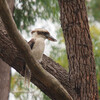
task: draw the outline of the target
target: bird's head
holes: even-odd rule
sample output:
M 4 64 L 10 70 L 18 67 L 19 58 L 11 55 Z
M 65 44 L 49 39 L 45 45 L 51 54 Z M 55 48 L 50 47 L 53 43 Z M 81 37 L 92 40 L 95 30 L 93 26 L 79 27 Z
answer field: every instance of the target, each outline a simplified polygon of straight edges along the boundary
M 46 29 L 39 28 L 34 30 L 31 32 L 31 33 L 33 37 L 38 38 L 42 38 L 47 39 L 52 41 L 56 41 L 56 39 L 54 39 Z

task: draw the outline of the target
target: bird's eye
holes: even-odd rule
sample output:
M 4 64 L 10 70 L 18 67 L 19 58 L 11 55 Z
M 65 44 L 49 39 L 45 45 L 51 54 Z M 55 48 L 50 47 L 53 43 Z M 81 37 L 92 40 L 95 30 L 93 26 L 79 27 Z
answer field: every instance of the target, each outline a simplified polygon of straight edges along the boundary
M 45 34 L 45 37 L 48 38 L 49 34 Z
M 37 31 L 32 31 L 31 34 L 35 33 Z
M 39 31 L 37 33 L 40 35 L 44 34 L 43 33 Z

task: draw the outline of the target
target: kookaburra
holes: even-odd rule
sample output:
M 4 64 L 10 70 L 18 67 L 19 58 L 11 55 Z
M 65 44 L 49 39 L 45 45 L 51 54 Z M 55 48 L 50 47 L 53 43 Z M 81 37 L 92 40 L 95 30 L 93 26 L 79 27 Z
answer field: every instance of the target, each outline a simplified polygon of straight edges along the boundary
M 30 46 L 32 50 L 32 52 L 34 56 L 35 59 L 40 62 L 42 61 L 42 56 L 44 51 L 45 45 L 45 40 L 47 39 L 52 41 L 56 41 L 56 39 L 54 39 L 46 29 L 39 28 L 37 29 L 36 29 L 31 32 L 32 36 L 32 38 L 29 42 Z
M 47 39 L 52 41 L 56 41 L 56 39 L 54 39 L 46 29 L 45 29 L 40 28 L 36 29 L 31 32 L 32 36 L 32 38 L 29 42 L 29 44 L 32 50 L 32 54 L 33 54 L 36 61 L 41 62 L 42 60 L 42 58 L 45 46 L 45 40 Z M 26 73 L 26 77 L 29 81 L 31 76 L 31 71 L 29 69 L 27 65 L 26 66 L 27 68 Z

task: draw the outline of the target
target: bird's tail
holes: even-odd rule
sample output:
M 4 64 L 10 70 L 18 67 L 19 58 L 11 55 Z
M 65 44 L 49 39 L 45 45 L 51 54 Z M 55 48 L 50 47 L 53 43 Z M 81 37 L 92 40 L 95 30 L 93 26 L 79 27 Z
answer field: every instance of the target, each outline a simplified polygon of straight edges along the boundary
M 29 88 L 31 77 L 31 71 L 27 65 L 26 64 L 25 71 L 25 84 L 29 84 L 28 85 Z

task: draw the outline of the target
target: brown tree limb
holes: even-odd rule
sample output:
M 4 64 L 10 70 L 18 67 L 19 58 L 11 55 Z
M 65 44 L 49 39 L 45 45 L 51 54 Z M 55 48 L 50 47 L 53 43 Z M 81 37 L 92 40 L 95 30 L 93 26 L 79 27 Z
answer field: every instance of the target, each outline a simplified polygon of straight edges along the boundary
M 21 71 L 23 71 L 23 67 L 25 63 L 24 59 L 21 54 L 14 45 L 12 41 L 8 35 L 7 35 L 5 31 L 3 33 L 3 30 L 0 30 L 1 31 L 0 34 L 0 58 L 1 58 L 8 64 L 18 71 L 20 74 L 24 75 L 24 72 Z M 72 87 L 74 86 L 72 86 L 72 82 L 70 83 L 69 84 L 69 79 L 68 74 L 65 69 L 55 62 L 50 58 L 45 55 L 43 56 L 43 60 L 41 64 L 42 64 L 42 67 L 46 70 L 56 78 L 57 78 L 59 82 L 63 85 L 65 89 L 67 89 L 70 94 L 71 92 L 71 95 L 74 94 Z M 32 72 L 32 78 L 31 82 L 35 84 L 37 86 L 45 93 L 49 95 L 50 95 L 50 94 L 47 88 L 45 87 L 34 78 L 33 71 Z
M 0 99 L 3 100 L 8 100 L 9 98 L 10 87 L 11 77 L 11 67 L 8 66 L 10 65 L 6 64 L 0 57 Z M 7 0 L 9 6 L 12 13 L 14 6 L 14 0 Z M 0 17 L 0 30 L 7 31 L 6 30 Z M 12 14 L 13 16 L 13 13 Z M 0 32 L 1 32 L 2 31 L 0 31 Z
M 31 50 L 26 42 L 20 35 L 16 27 L 16 25 L 15 25 L 9 10 L 7 4 L 5 0 L 0 0 L 0 15 L 3 21 L 9 35 L 16 46 L 21 52 L 22 55 L 23 53 L 23 58 L 24 56 L 25 60 L 27 63 L 30 69 L 33 73 L 33 74 L 36 79 L 37 80 L 45 86 L 43 87 L 47 87 L 50 94 L 53 99 L 58 100 L 72 100 L 71 96 L 68 93 L 58 81 L 57 79 L 53 77 L 53 76 L 43 69 L 41 65 L 37 62 L 35 60 L 31 52 Z
M 7 65 L 4 61 L 1 60 L 3 59 L 0 59 L 0 99 L 3 100 L 8 100 L 9 96 L 10 88 L 10 78 L 11 74 L 10 76 L 10 70 L 11 72 L 9 65 L 8 67 L 8 63 Z M 4 94 L 5 94 L 5 95 L 4 96 Z

